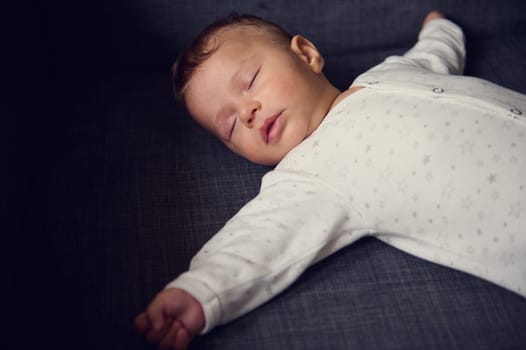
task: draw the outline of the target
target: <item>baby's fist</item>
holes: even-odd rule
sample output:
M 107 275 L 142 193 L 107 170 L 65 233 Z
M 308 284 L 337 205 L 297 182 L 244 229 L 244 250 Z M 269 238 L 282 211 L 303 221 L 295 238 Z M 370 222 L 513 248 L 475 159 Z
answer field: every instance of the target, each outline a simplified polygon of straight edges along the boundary
M 138 332 L 143 333 L 150 343 L 158 344 L 159 348 L 164 349 L 186 349 L 193 336 L 199 334 L 204 327 L 205 323 L 204 314 L 200 303 L 188 293 L 180 289 L 170 288 L 159 292 L 145 311 L 137 316 L 135 320 L 135 326 Z
M 424 19 L 422 26 L 423 27 L 424 27 L 431 21 L 437 19 L 441 19 L 445 18 L 445 16 L 444 14 L 440 12 L 435 10 L 428 13 Z

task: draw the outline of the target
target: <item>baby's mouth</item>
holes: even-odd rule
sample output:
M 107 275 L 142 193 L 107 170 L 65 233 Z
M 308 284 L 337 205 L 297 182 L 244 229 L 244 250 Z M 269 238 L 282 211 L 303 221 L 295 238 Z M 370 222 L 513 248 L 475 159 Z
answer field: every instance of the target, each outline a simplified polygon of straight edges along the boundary
M 264 141 L 267 144 L 271 143 L 277 138 L 281 125 L 281 121 L 282 111 L 272 116 L 267 118 L 264 123 L 260 128 L 260 131 Z

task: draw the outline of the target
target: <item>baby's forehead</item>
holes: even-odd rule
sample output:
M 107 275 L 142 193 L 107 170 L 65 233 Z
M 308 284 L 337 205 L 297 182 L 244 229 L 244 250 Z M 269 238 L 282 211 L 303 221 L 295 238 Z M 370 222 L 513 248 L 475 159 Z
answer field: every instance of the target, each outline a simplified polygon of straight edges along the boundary
M 203 44 L 202 50 L 204 59 L 195 67 L 188 79 L 185 89 L 185 96 L 191 86 L 195 86 L 196 77 L 200 75 L 201 79 L 204 75 L 208 79 L 224 71 L 225 66 L 221 65 L 232 63 L 234 66 L 240 57 L 249 52 L 253 46 L 259 46 L 260 40 L 262 39 L 273 45 L 288 47 L 288 41 L 285 46 L 285 40 L 281 40 L 277 35 L 267 28 L 261 28 L 264 26 L 239 24 L 234 24 L 220 28 L 211 34 Z
M 219 46 L 223 43 L 228 41 L 237 40 L 241 38 L 246 38 L 259 37 L 264 39 L 268 39 L 272 41 L 278 41 L 278 35 L 268 28 L 262 25 L 252 24 L 241 24 L 232 24 L 219 29 L 210 36 L 209 45 L 214 45 Z

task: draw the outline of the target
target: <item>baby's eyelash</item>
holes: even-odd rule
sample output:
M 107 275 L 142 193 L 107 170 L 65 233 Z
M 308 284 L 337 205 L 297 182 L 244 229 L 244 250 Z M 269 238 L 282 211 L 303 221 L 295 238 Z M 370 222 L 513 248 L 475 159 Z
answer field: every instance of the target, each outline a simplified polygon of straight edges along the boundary
M 228 139 L 230 140 L 232 137 L 233 132 L 237 121 L 237 116 L 235 116 L 234 118 L 234 122 L 233 120 L 231 128 L 230 130 Z
M 252 78 L 252 79 L 249 84 L 248 87 L 250 89 L 254 83 L 260 71 L 260 68 L 258 68 L 256 72 Z

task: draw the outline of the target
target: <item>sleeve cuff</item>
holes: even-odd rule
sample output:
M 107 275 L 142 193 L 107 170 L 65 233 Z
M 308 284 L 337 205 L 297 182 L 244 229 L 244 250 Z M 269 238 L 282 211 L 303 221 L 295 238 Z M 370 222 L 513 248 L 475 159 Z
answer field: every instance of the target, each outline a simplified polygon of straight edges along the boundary
M 419 34 L 419 40 L 432 35 L 434 31 L 438 30 L 443 29 L 451 35 L 455 37 L 462 42 L 464 41 L 464 37 L 462 29 L 457 24 L 446 18 L 438 18 L 440 19 L 435 19 L 429 22 L 426 26 L 422 28 Z
M 215 327 L 220 323 L 221 315 L 221 306 L 219 300 L 207 284 L 191 277 L 186 273 L 180 276 L 176 279 L 168 284 L 165 288 L 176 288 L 181 289 L 192 295 L 201 305 L 205 316 L 205 326 L 200 334 L 205 334 Z

